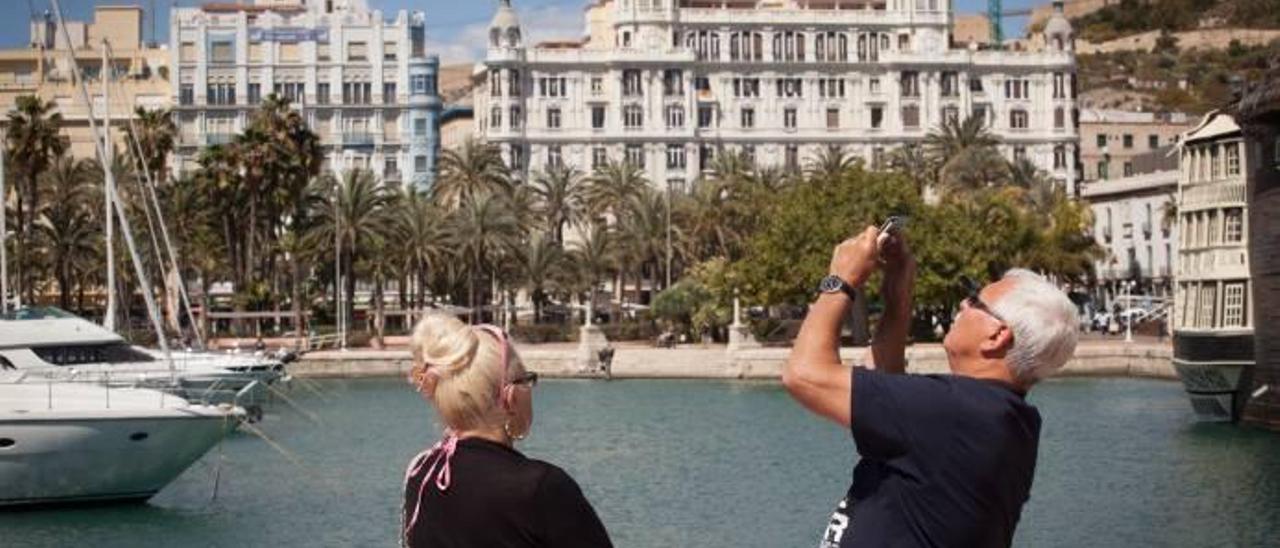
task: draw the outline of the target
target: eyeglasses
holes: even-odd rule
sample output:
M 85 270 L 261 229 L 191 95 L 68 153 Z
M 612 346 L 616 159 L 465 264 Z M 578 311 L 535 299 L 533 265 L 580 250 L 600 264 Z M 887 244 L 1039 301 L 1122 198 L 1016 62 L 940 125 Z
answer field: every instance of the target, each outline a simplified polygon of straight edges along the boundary
M 515 385 L 527 385 L 532 387 L 537 385 L 539 377 L 536 372 L 527 372 L 511 381 L 510 384 Z
M 510 374 L 510 343 L 504 330 L 499 327 L 488 324 L 482 324 L 475 327 L 480 330 L 490 334 L 496 339 L 501 349 L 502 375 L 503 383 L 499 388 L 496 397 L 500 400 L 502 390 L 511 385 L 524 385 L 535 386 L 537 382 L 537 374 L 533 372 L 527 372 L 514 379 L 507 380 Z
M 963 303 L 969 308 L 976 309 L 989 315 L 1002 323 L 1008 323 L 986 303 L 980 297 L 982 286 L 970 278 L 962 275 L 958 279 L 957 284 L 966 294 Z

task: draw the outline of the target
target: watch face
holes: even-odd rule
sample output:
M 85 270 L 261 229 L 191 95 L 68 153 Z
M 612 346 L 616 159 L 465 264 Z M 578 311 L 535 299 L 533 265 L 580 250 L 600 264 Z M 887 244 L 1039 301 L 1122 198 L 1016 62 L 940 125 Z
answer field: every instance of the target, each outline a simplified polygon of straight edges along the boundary
M 821 292 L 828 293 L 839 291 L 843 281 L 838 277 L 833 275 L 829 275 L 821 280 L 819 285 L 819 289 Z

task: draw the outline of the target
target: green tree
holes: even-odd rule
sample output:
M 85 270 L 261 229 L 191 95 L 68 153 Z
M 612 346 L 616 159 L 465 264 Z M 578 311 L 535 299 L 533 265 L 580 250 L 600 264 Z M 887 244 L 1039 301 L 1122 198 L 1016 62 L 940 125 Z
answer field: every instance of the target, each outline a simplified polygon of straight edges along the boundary
M 479 304 L 476 285 L 481 276 L 496 269 L 499 257 L 516 246 L 521 233 L 521 228 L 506 196 L 491 192 L 482 192 L 464 196 L 459 208 L 451 214 L 448 227 L 451 241 L 458 256 L 464 259 L 468 274 L 468 303 L 473 309 L 472 320 L 476 320 Z
M 48 257 L 58 288 L 60 307 L 71 310 L 71 292 L 75 283 L 82 283 L 87 274 L 97 267 L 96 262 L 100 257 L 102 231 L 98 211 L 100 195 L 92 184 L 86 163 L 62 156 L 45 174 L 41 190 L 45 194 L 37 225 L 45 252 Z
M 547 229 L 557 243 L 563 243 L 563 231 L 565 226 L 580 222 L 584 214 L 585 205 L 583 195 L 584 186 L 582 173 L 575 168 L 563 166 L 552 166 L 544 172 L 537 174 L 534 178 L 532 187 L 537 199 L 537 212 L 543 219 Z
M 584 191 L 584 198 L 589 211 L 594 215 L 602 215 L 609 213 L 618 214 L 631 197 L 638 195 L 649 186 L 642 169 L 638 166 L 629 162 L 616 162 L 610 161 L 596 170 L 590 178 Z
M 440 204 L 449 208 L 456 208 L 463 202 L 485 193 L 492 194 L 508 192 L 512 185 L 509 172 L 497 147 L 469 138 L 458 150 L 444 150 L 440 158 L 440 175 L 435 184 L 436 198 Z
M 338 259 L 347 274 L 344 280 L 345 306 L 343 313 L 350 319 L 354 311 L 356 276 L 353 268 L 358 260 L 378 256 L 374 252 L 386 238 L 392 234 L 394 195 L 381 183 L 373 172 L 361 169 L 345 171 L 341 177 L 325 176 L 317 180 L 312 206 L 315 223 L 307 235 L 315 248 L 329 248 L 337 242 L 342 243 Z
M 68 149 L 68 140 L 60 134 L 62 115 L 55 111 L 56 106 L 53 101 L 45 101 L 34 95 L 23 95 L 16 99 L 15 108 L 8 113 L 8 124 L 6 136 L 9 165 L 16 182 L 16 258 L 17 281 L 16 294 L 25 295 L 26 302 L 34 302 L 35 296 L 34 277 L 37 271 L 33 262 L 31 244 L 36 232 L 35 225 L 40 207 L 39 181 L 41 176 Z

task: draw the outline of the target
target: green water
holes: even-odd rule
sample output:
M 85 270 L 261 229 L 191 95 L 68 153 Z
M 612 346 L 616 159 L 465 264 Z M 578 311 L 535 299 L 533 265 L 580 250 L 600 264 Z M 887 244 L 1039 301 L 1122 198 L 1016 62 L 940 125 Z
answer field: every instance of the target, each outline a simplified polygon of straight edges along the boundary
M 526 454 L 562 465 L 581 483 L 619 547 L 812 547 L 846 488 L 854 461 L 853 444 L 842 430 L 810 418 L 775 384 L 686 381 L 551 381 L 537 386 L 534 435 L 520 447 Z M 88 509 L 0 513 L 0 546 L 191 546 L 395 546 L 401 485 L 406 460 L 434 440 L 436 430 L 423 403 L 398 380 L 324 381 L 316 392 L 295 385 L 289 395 L 316 420 L 278 404 L 258 427 L 298 460 L 290 461 L 257 437 L 238 433 L 147 504 Z M 1017 534 L 1016 546 L 1106 547 L 1111 546 L 1275 546 L 1280 522 L 1280 434 L 1194 422 L 1178 384 L 1158 381 L 1089 379 L 1048 381 L 1031 395 L 1045 417 L 1037 479 Z M 212 498 L 218 460 L 222 472 L 216 499 Z

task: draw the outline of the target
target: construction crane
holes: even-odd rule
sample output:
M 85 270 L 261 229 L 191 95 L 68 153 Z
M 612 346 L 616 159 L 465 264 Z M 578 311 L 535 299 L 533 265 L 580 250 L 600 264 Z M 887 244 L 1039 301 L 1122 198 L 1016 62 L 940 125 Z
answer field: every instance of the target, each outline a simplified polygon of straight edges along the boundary
M 1003 0 L 988 0 L 988 7 L 987 14 L 991 28 L 991 38 L 995 47 L 1002 47 L 1005 37 L 1003 27 L 1003 18 L 1008 17 L 1021 17 L 1030 16 L 1032 12 L 1031 8 L 1019 9 L 1003 10 Z

